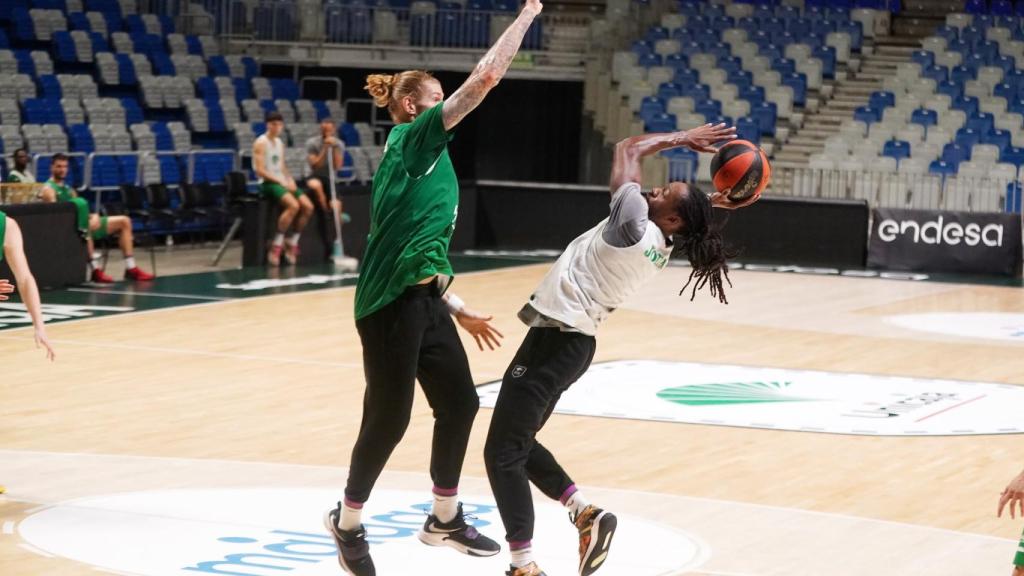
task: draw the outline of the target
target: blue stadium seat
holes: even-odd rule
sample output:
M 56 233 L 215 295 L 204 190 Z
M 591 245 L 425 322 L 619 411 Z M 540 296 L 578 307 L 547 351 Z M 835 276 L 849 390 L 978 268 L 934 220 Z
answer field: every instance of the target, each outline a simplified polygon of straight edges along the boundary
M 700 83 L 699 74 L 696 70 L 688 69 L 677 69 L 672 82 L 684 87 L 683 91 L 685 95 L 686 86 L 690 86 Z
M 677 131 L 677 120 L 675 115 L 662 113 L 653 116 L 647 121 L 645 123 L 645 131 L 648 133 L 673 132 Z
M 722 112 L 721 102 L 711 99 L 707 99 L 702 101 L 695 101 L 694 112 L 703 115 L 707 118 L 714 118 L 720 116 Z
M 745 117 L 737 119 L 736 124 L 738 138 L 758 144 L 761 138 L 761 130 L 759 121 L 752 117 Z
M 793 103 L 798 106 L 804 106 L 806 102 L 807 82 L 806 75 L 802 73 L 793 73 L 782 76 L 782 86 L 789 86 L 793 91 Z
M 898 161 L 910 157 L 911 153 L 910 143 L 905 141 L 895 140 L 890 140 L 884 144 L 883 148 L 882 155 L 888 157 L 892 157 Z
M 672 54 L 665 57 L 663 65 L 670 67 L 677 70 L 688 68 L 689 62 L 688 58 L 683 54 Z
M 954 143 L 965 149 L 970 149 L 975 145 L 980 143 L 981 139 L 981 135 L 978 131 L 971 128 L 961 128 L 956 132 Z
M 775 103 L 769 102 L 762 101 L 756 106 L 752 107 L 750 115 L 758 121 L 762 135 L 774 136 L 775 132 L 775 127 L 777 119 L 777 107 Z
M 931 51 L 919 50 L 911 53 L 911 61 L 919 64 L 923 69 L 933 65 L 935 61 L 935 55 Z
M 947 176 L 956 175 L 958 168 L 958 163 L 953 163 L 946 160 L 934 160 L 929 167 L 929 173 L 941 176 Z
M 638 57 L 638 65 L 647 68 L 658 66 L 662 66 L 662 56 L 652 53 L 644 54 Z
M 672 82 L 662 83 L 659 87 L 657 95 L 659 99 L 666 100 L 678 96 L 682 96 L 682 85 Z
M 1000 129 L 994 129 L 982 134 L 981 143 L 998 146 L 1001 152 L 1012 147 L 1011 139 L 1012 140 L 1011 134 L 1009 131 Z
M 997 97 L 1001 97 L 1006 99 L 1008 103 L 1017 97 L 1018 89 L 1014 86 L 1005 82 L 995 86 L 993 89 L 993 95 Z
M 125 97 L 120 100 L 125 111 L 126 121 L 129 125 L 143 122 L 144 120 L 142 109 L 137 99 L 133 97 Z
M 783 76 L 796 72 L 796 64 L 792 60 L 785 58 L 774 59 L 771 65 L 772 69 L 779 72 Z
M 877 91 L 872 93 L 869 100 L 869 107 L 882 110 L 895 105 L 895 94 L 887 91 Z
M 938 124 L 938 115 L 936 111 L 929 109 L 921 109 L 914 110 L 911 116 L 911 123 L 921 125 L 925 127 L 934 126 Z
M 73 152 L 82 152 L 89 153 L 95 151 L 95 144 L 88 126 L 81 124 L 77 124 L 69 127 L 68 131 L 70 150 Z
M 948 70 L 945 66 L 937 65 L 932 65 L 922 70 L 921 76 L 924 78 L 931 78 L 938 84 L 948 80 Z
M 973 129 L 982 134 L 994 129 L 994 118 L 991 113 L 980 112 L 968 116 L 965 127 Z
M 963 95 L 963 85 L 950 81 L 937 83 L 936 92 L 939 94 L 947 94 L 953 101 Z
M 941 159 L 946 162 L 951 164 L 958 165 L 959 163 L 970 159 L 970 148 L 966 148 L 954 142 L 944 145 Z
M 964 96 L 953 100 L 952 99 L 951 108 L 964 111 L 969 117 L 977 113 L 979 108 L 979 102 L 976 97 Z
M 1011 146 L 1003 149 L 1000 158 L 1000 162 L 1009 163 L 1018 167 L 1018 169 L 1024 165 L 1024 148 L 1014 147 Z
M 814 49 L 813 56 L 821 60 L 823 65 L 822 70 L 823 77 L 831 79 L 835 77 L 836 55 L 835 48 L 828 46 L 824 46 Z
M 639 111 L 640 118 L 646 122 L 658 115 L 665 114 L 665 100 L 657 96 L 651 96 L 643 99 Z
M 693 84 L 684 88 L 683 95 L 691 98 L 696 102 L 708 100 L 710 97 L 710 89 L 707 85 L 701 84 Z
M 352 147 L 357 147 L 361 146 L 360 136 L 354 125 L 347 122 L 342 122 L 339 128 L 339 135 L 346 145 Z
M 1004 75 L 1014 70 L 1016 65 L 1016 61 L 1014 57 L 1005 55 L 999 55 L 990 61 L 990 65 L 998 67 L 1002 69 L 1004 73 Z
M 875 108 L 868 106 L 857 107 L 854 113 L 854 119 L 869 125 L 881 121 L 881 111 Z
M 950 81 L 960 85 L 962 85 L 967 81 L 976 79 L 977 73 L 976 69 L 961 65 L 952 68 L 950 72 Z
M 983 14 L 987 12 L 986 0 L 966 0 L 964 7 L 964 11 L 970 14 Z

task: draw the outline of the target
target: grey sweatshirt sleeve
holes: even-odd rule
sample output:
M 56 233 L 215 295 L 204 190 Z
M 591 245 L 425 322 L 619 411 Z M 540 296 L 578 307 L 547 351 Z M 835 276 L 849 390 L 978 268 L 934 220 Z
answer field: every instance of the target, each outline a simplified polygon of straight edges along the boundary
M 610 217 L 602 235 L 605 242 L 616 247 L 627 247 L 637 244 L 642 238 L 646 230 L 648 219 L 648 203 L 641 193 L 640 184 L 629 182 L 620 187 L 612 197 Z

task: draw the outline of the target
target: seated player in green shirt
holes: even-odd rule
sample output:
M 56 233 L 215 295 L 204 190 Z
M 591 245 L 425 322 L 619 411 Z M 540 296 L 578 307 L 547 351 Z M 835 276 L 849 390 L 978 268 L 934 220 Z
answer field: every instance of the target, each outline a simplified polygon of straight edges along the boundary
M 269 112 L 266 119 L 267 132 L 256 139 L 253 146 L 253 166 L 260 183 L 260 192 L 280 205 L 281 213 L 278 219 L 278 227 L 268 255 L 268 263 L 273 266 L 279 266 L 285 242 L 285 235 L 289 229 L 293 230 L 287 241 L 287 250 L 283 252 L 287 264 L 295 264 L 298 256 L 300 235 L 312 215 L 314 207 L 308 196 L 297 185 L 285 164 L 285 147 L 281 137 L 284 127 L 283 116 L 277 112 Z
M 68 156 L 57 153 L 52 159 L 50 179 L 45 182 L 46 187 L 42 193 L 42 201 L 47 202 L 73 202 L 78 212 L 78 228 L 85 236 L 90 259 L 91 281 L 101 283 L 111 283 L 115 280 L 104 272 L 101 266 L 101 255 L 94 251 L 94 240 L 105 238 L 109 235 L 119 235 L 119 244 L 125 259 L 125 279 L 140 281 L 146 281 L 154 279 L 153 275 L 142 270 L 138 267 L 133 256 L 133 247 L 132 220 L 127 216 L 103 216 L 89 212 L 87 201 L 78 197 L 76 192 L 65 183 L 68 172 Z

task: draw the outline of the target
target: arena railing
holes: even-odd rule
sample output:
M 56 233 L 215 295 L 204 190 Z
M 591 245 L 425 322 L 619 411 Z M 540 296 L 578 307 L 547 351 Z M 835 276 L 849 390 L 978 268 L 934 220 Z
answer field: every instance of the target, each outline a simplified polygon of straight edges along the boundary
M 772 173 L 772 179 L 764 194 L 771 195 L 825 199 L 865 200 L 873 207 L 906 208 L 971 212 L 1021 212 L 1021 192 L 1024 185 L 1020 177 L 1008 178 L 989 175 L 967 175 L 916 174 L 832 169 L 819 169 L 807 167 L 774 167 Z M 707 176 L 698 176 L 696 163 L 685 159 L 669 160 L 669 179 L 710 184 Z

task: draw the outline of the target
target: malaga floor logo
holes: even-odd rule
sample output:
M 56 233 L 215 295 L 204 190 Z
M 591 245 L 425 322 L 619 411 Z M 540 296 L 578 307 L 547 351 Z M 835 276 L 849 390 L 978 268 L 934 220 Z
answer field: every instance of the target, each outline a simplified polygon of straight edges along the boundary
M 912 436 L 1022 433 L 1024 428 L 1019 416 L 1024 410 L 1024 388 L 1012 385 L 857 374 L 659 361 L 620 361 L 596 364 L 563 395 L 555 411 L 566 414 L 797 431 L 871 435 L 907 435 Z M 493 407 L 502 383 L 496 382 L 479 387 L 482 406 Z
M 172 576 L 208 574 L 239 576 L 303 576 L 340 574 L 335 545 L 320 523 L 322 514 L 340 494 L 336 490 L 280 488 L 152 490 L 97 496 L 67 502 L 38 511 L 19 523 L 18 534 L 29 544 L 42 552 L 88 564 L 100 570 L 139 576 Z M 427 547 L 415 538 L 429 511 L 429 494 L 397 490 L 377 489 L 363 514 L 377 570 L 381 575 L 444 574 L 450 576 L 502 575 L 507 568 L 507 553 L 490 558 L 470 558 L 452 550 Z M 707 558 L 707 550 L 680 531 L 623 514 L 611 557 L 601 573 L 607 576 L 657 576 L 687 569 Z M 539 559 L 552 574 L 575 574 L 577 561 L 577 532 L 558 503 L 538 502 L 535 544 Z M 464 509 L 478 529 L 499 541 L 504 533 L 493 499 L 465 495 Z

